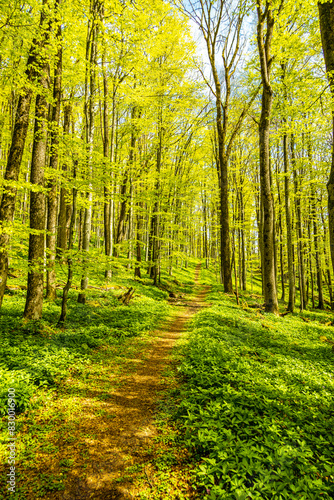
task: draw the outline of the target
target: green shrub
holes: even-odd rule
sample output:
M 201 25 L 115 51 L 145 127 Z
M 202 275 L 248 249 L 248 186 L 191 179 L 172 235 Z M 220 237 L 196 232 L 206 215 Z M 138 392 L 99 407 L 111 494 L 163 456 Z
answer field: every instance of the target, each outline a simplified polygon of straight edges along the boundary
M 2 417 L 6 415 L 8 411 L 8 389 L 15 389 L 15 413 L 18 414 L 28 410 L 31 406 L 31 398 L 36 390 L 36 385 L 34 385 L 29 374 L 23 371 L 11 371 L 0 367 L 0 416 Z

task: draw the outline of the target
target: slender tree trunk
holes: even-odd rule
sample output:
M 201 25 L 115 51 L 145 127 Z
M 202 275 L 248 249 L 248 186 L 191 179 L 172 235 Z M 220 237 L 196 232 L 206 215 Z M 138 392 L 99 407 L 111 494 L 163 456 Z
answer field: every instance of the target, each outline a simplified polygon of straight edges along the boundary
M 295 280 L 293 258 L 293 246 L 292 226 L 291 219 L 290 196 L 290 180 L 288 149 L 288 141 L 287 134 L 284 132 L 283 139 L 284 170 L 285 178 L 284 176 L 285 192 L 285 204 L 286 220 L 287 242 L 288 264 L 289 288 L 289 300 L 287 310 L 294 313 L 295 301 Z
M 19 179 L 20 170 L 22 159 L 29 123 L 29 115 L 31 102 L 33 93 L 31 83 L 38 78 L 43 70 L 43 63 L 40 57 L 40 51 L 45 45 L 48 39 L 46 8 L 47 0 L 43 0 L 39 25 L 41 34 L 42 34 L 38 41 L 34 39 L 30 48 L 27 63 L 25 75 L 28 84 L 22 90 L 19 97 L 15 117 L 11 143 L 4 176 L 4 189 L 1 200 L 0 209 L 0 249 L 0 307 L 1 307 L 6 286 L 8 271 L 8 248 L 10 240 L 10 232 L 7 228 L 11 226 L 14 218 L 15 206 L 17 190 L 15 186 Z
M 68 230 L 71 218 L 72 209 L 72 205 L 69 201 L 70 193 L 66 186 L 65 177 L 61 182 L 59 206 L 58 226 L 57 243 L 57 252 L 56 254 L 57 258 L 61 258 L 63 253 L 67 250 L 68 234 Z M 64 109 L 64 125 L 63 130 L 65 139 L 69 138 L 70 130 L 70 126 L 72 111 L 72 104 L 67 104 Z M 64 177 L 68 169 L 66 161 L 62 166 L 63 176 Z
M 123 179 L 120 190 L 120 211 L 118 223 L 117 227 L 116 240 L 116 244 L 120 244 L 125 237 L 126 233 L 126 225 L 128 213 L 129 195 L 127 194 L 129 181 L 129 174 L 132 170 L 135 157 L 135 152 L 137 137 L 137 128 L 134 122 L 134 120 L 140 117 L 140 113 L 138 113 L 137 108 L 133 106 L 131 114 L 132 127 L 131 134 L 131 138 L 129 156 L 128 165 L 124 173 Z M 118 256 L 118 250 L 114 253 Z
M 206 188 L 204 183 L 203 189 L 203 193 L 202 200 L 203 207 L 204 227 L 204 246 L 205 266 L 207 270 L 209 267 L 209 254 L 208 233 L 208 224 L 207 205 L 207 201 Z
M 322 267 L 321 258 L 319 252 L 319 240 L 317 219 L 316 202 L 314 193 L 312 188 L 311 199 L 311 204 L 313 223 L 313 232 L 315 253 L 316 269 L 317 280 L 318 296 L 318 304 L 317 308 L 323 311 L 324 307 L 323 287 L 322 280 Z
M 324 243 L 323 241 L 324 247 L 324 253 L 326 268 L 326 274 L 324 271 L 324 275 L 326 279 L 327 283 L 331 309 L 333 310 L 334 306 L 333 299 L 333 293 L 332 280 L 330 267 L 328 255 L 327 250 L 327 232 L 326 225 L 322 208 L 322 202 L 321 204 L 321 218 L 324 231 Z
M 141 229 L 142 224 L 141 221 L 142 217 L 140 213 L 138 213 L 138 209 L 140 206 L 140 204 L 137 204 L 137 214 L 136 219 L 137 217 L 136 238 L 136 262 L 134 275 L 135 277 L 140 279 L 141 277 L 141 260 L 142 262 L 141 253 L 141 241 L 140 243 Z
M 259 2 L 258 11 L 257 40 L 261 64 L 261 74 L 263 87 L 261 115 L 259 127 L 260 171 L 261 195 L 264 216 L 263 225 L 263 276 L 264 288 L 265 310 L 278 315 L 278 306 L 275 273 L 274 236 L 274 210 L 270 179 L 270 149 L 269 145 L 270 133 L 270 126 L 273 97 L 273 91 L 270 82 L 270 66 L 271 62 L 270 51 L 271 43 L 274 27 L 274 21 L 270 7 L 268 3 L 265 11 L 263 14 Z M 266 21 L 267 31 L 264 35 L 264 23 Z
M 104 197 L 104 237 L 105 253 L 107 260 L 107 268 L 105 272 L 105 278 L 111 278 L 111 262 L 110 262 L 112 255 L 112 212 L 111 197 L 112 195 L 110 187 L 110 173 L 106 167 L 105 172 Z M 108 91 L 108 83 L 105 65 L 105 53 L 103 53 L 102 63 L 103 81 L 104 96 L 103 105 L 103 127 L 104 131 L 103 144 L 103 149 L 106 166 L 109 158 L 109 128 L 108 105 L 109 92 Z M 112 149 L 110 157 L 111 164 L 113 161 L 113 149 L 115 120 L 115 91 L 113 88 L 112 115 L 112 134 L 111 138 L 112 144 Z
M 334 3 L 328 1 L 322 3 L 318 3 L 321 35 L 324 57 L 333 101 L 334 99 Z M 332 265 L 334 269 L 334 143 L 333 141 L 332 150 L 332 158 L 330 176 L 327 184 L 328 198 L 329 228 L 330 244 Z M 332 140 L 334 140 L 334 109 L 332 105 Z
M 310 279 L 311 291 L 312 308 L 314 309 L 315 307 L 314 284 L 314 276 L 313 269 L 312 256 L 313 254 L 312 249 L 311 228 L 311 218 L 309 218 L 308 223 L 308 231 L 309 247 L 309 251 L 308 258 Z M 311 215 L 311 202 L 309 208 L 309 212 Z
M 160 204 L 158 196 L 160 189 L 160 177 L 162 154 L 162 126 L 160 118 L 158 138 L 159 137 L 157 152 L 156 164 L 157 176 L 155 191 L 157 198 L 155 202 L 153 211 L 152 220 L 152 263 L 151 272 L 150 276 L 153 280 L 154 285 L 157 285 L 158 281 L 159 258 L 160 256 L 160 243 L 159 239 L 160 227 L 160 223 L 159 210 Z
M 246 254 L 245 233 L 245 226 L 244 228 L 245 220 L 245 215 L 244 198 L 242 188 L 240 193 L 241 213 L 241 245 L 242 267 L 242 290 L 246 292 L 247 286 L 247 281 L 246 260 Z
M 73 275 L 73 262 L 72 257 L 70 254 L 67 259 L 68 273 L 67 282 L 63 290 L 62 302 L 61 313 L 57 326 L 63 326 L 65 322 L 67 314 L 67 306 L 68 294 L 70 289 L 72 285 Z M 68 249 L 70 253 L 73 250 L 74 234 L 75 223 L 76 219 L 77 195 L 77 189 L 73 186 L 72 193 L 72 211 L 70 225 L 69 230 L 69 234 Z M 74 180 L 76 177 L 76 165 L 74 168 Z
M 88 57 L 90 45 L 90 58 L 87 57 L 87 64 L 89 64 L 89 96 L 85 103 L 86 138 L 87 152 L 87 162 L 88 170 L 87 174 L 89 179 L 88 192 L 86 200 L 87 204 L 84 215 L 82 239 L 82 248 L 88 257 L 90 243 L 92 220 L 92 205 L 93 201 L 92 188 L 93 171 L 92 162 L 93 145 L 95 128 L 95 103 L 96 81 L 97 49 L 97 41 L 99 28 L 98 19 L 99 8 L 101 7 L 99 0 L 94 0 L 92 8 L 93 20 L 90 36 L 88 33 Z M 85 291 L 88 286 L 88 268 L 82 277 L 81 282 L 81 290 L 78 299 L 78 303 L 85 303 L 86 299 Z M 86 96 L 87 94 L 87 82 L 86 83 Z
M 236 302 L 238 306 L 239 304 L 239 300 L 238 283 L 238 279 L 236 265 L 236 255 L 235 236 L 235 230 L 233 230 L 233 234 L 232 238 L 233 238 L 232 242 L 233 248 L 233 254 L 232 258 L 233 260 L 233 264 L 235 280 L 235 290 Z
M 27 293 L 24 314 L 24 319 L 40 319 L 42 315 L 44 274 L 43 270 L 44 250 L 45 214 L 45 193 L 39 189 L 36 191 L 32 190 L 30 196 L 30 227 L 28 265 L 29 266 L 27 288 Z M 44 188 L 44 172 L 46 160 L 47 140 L 47 129 L 48 107 L 47 95 L 49 87 L 49 66 L 48 61 L 45 57 L 40 80 L 41 91 L 36 97 L 35 113 L 34 138 L 32 156 L 30 182 L 38 188 Z
M 278 198 L 279 211 L 278 220 L 279 235 L 280 245 L 279 244 L 280 250 L 280 268 L 281 282 L 282 292 L 281 299 L 284 303 L 285 299 L 285 290 L 284 267 L 284 250 L 283 237 L 282 214 L 281 194 L 279 178 L 278 176 L 279 172 L 279 142 L 277 142 L 277 150 L 276 173 L 276 178 Z
M 261 276 L 262 294 L 264 294 L 263 268 L 263 259 L 264 255 L 263 246 L 263 210 L 261 198 L 261 194 L 258 192 L 256 192 L 255 197 L 256 213 L 258 233 L 258 251 L 259 255 Z
M 313 159 L 311 137 L 309 133 L 308 138 L 308 156 L 309 162 L 310 182 L 310 213 L 312 220 L 313 228 L 314 248 L 315 252 L 316 272 L 317 279 L 318 297 L 318 309 L 323 310 L 324 308 L 323 288 L 322 281 L 322 265 L 321 258 L 319 252 L 319 238 L 318 234 L 317 213 L 316 199 L 315 186 L 313 180 Z
M 56 172 L 58 168 L 58 162 L 59 154 L 58 150 L 59 144 L 59 127 L 61 100 L 62 78 L 62 32 L 61 25 L 58 26 L 57 41 L 59 45 L 56 60 L 56 64 L 54 80 L 53 95 L 53 102 L 51 122 L 50 169 L 54 173 L 48 184 L 49 191 L 48 198 L 47 232 L 46 239 L 47 255 L 48 259 L 47 264 L 47 283 L 46 298 L 52 301 L 56 299 L 56 276 L 55 265 L 56 251 L 57 229 L 57 181 Z
M 300 310 L 303 311 L 306 306 L 306 284 L 305 273 L 304 254 L 303 233 L 302 224 L 301 209 L 300 188 L 298 183 L 296 162 L 295 153 L 295 148 L 294 137 L 292 134 L 290 143 L 293 174 L 294 184 L 295 204 L 296 208 L 296 231 L 298 236 L 297 247 L 297 251 L 299 271 L 300 302 Z

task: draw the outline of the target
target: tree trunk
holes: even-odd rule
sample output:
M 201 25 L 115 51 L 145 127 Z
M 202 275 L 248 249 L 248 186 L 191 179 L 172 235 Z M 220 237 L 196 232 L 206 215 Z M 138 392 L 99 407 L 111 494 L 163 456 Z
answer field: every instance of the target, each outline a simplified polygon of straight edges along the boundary
M 103 127 L 104 131 L 103 144 L 103 151 L 106 164 L 105 173 L 104 196 L 104 244 L 105 254 L 107 261 L 107 267 L 105 273 L 105 278 L 111 278 L 112 237 L 112 210 L 111 197 L 112 195 L 110 187 L 110 173 L 107 168 L 109 156 L 109 130 L 108 107 L 108 83 L 105 65 L 105 54 L 103 54 L 102 63 L 104 97 L 103 106 Z M 112 112 L 112 125 L 111 140 L 112 144 L 111 148 L 110 161 L 112 165 L 113 159 L 115 119 L 115 90 L 113 87 Z
M 65 322 L 67 314 L 67 304 L 68 294 L 71 287 L 73 278 L 72 257 L 70 254 L 67 259 L 68 271 L 67 283 L 63 289 L 61 313 L 57 326 L 63 326 Z M 69 230 L 69 236 L 68 249 L 70 253 L 73 248 L 74 234 L 74 230 L 76 217 L 77 197 L 77 189 L 73 186 L 72 193 L 72 209 L 70 225 Z M 74 181 L 76 177 L 76 165 L 74 168 Z
M 280 262 L 280 272 L 282 292 L 281 299 L 284 303 L 285 299 L 285 290 L 284 267 L 284 254 L 283 235 L 282 216 L 282 212 L 281 195 L 279 178 L 278 173 L 279 175 L 279 160 L 280 154 L 279 141 L 277 141 L 277 149 L 276 172 L 276 179 L 278 199 L 279 210 L 278 219 L 279 236 Z
M 43 270 L 44 248 L 45 216 L 45 193 L 39 190 L 37 191 L 32 190 L 30 196 L 30 229 L 32 230 L 29 237 L 28 273 L 27 292 L 24 314 L 24 319 L 40 319 L 42 315 L 43 297 L 43 288 L 44 274 Z M 44 172 L 46 160 L 48 104 L 47 95 L 49 87 L 49 68 L 48 59 L 44 58 L 40 81 L 41 91 L 36 97 L 35 114 L 34 135 L 31 168 L 30 182 L 39 188 L 44 188 Z
M 273 91 L 270 82 L 270 49 L 274 26 L 274 21 L 270 8 L 267 8 L 263 15 L 262 10 L 259 5 L 258 8 L 257 40 L 261 64 L 261 74 L 263 86 L 261 116 L 259 126 L 260 169 L 261 199 L 262 199 L 264 220 L 263 221 L 263 275 L 265 307 L 266 312 L 278 314 L 278 306 L 275 275 L 274 232 L 274 210 L 270 179 L 270 149 L 269 145 L 270 133 L 270 126 L 273 97 Z M 264 24 L 265 20 L 267 25 L 267 31 L 264 36 Z
M 58 168 L 58 162 L 59 154 L 58 150 L 59 144 L 59 127 L 61 100 L 62 78 L 62 49 L 61 42 L 62 32 L 61 25 L 58 25 L 57 40 L 59 45 L 56 60 L 56 64 L 54 80 L 52 116 L 51 119 L 51 133 L 50 156 L 50 168 L 53 174 L 52 178 L 49 181 L 48 186 L 49 190 L 48 197 L 47 232 L 46 238 L 47 256 L 47 283 L 46 298 L 52 301 L 56 299 L 56 278 L 55 265 L 56 251 L 57 229 L 57 181 L 56 172 Z
M 324 56 L 332 97 L 334 100 L 334 3 L 329 1 L 322 3 L 318 2 L 320 25 L 320 27 Z M 332 265 L 334 269 L 334 142 L 332 148 L 332 158 L 330 176 L 327 184 L 328 198 L 329 226 L 330 244 Z M 333 127 L 332 138 L 334 138 L 334 110 L 332 106 L 332 121 Z
M 99 28 L 98 19 L 98 11 L 100 7 L 99 0 L 93 1 L 93 18 L 92 31 L 90 35 L 88 33 L 88 39 L 87 46 L 88 48 L 87 55 L 88 57 L 90 48 L 90 57 L 87 58 L 87 64 L 89 65 L 89 95 L 85 103 L 86 138 L 87 156 L 87 173 L 89 180 L 87 199 L 87 206 L 84 215 L 82 239 L 82 249 L 88 256 L 90 242 L 92 219 L 92 205 L 93 201 L 92 188 L 93 169 L 92 162 L 93 144 L 95 128 L 95 102 L 96 80 L 97 50 L 97 41 Z M 81 290 L 78 296 L 78 302 L 84 304 L 86 300 L 86 296 L 85 291 L 88 286 L 88 269 L 87 269 L 81 280 Z M 86 97 L 88 94 L 88 88 L 87 90 L 88 81 L 86 81 Z
M 57 243 L 57 258 L 61 258 L 63 253 L 67 250 L 68 234 L 67 235 L 70 222 L 71 217 L 72 209 L 71 203 L 69 203 L 69 198 L 70 194 L 69 190 L 65 186 L 65 179 L 63 179 L 61 183 L 59 206 L 58 226 Z M 69 137 L 70 129 L 70 125 L 72 110 L 72 104 L 65 105 L 64 114 L 64 125 L 63 129 L 65 140 Z M 62 167 L 64 176 L 67 171 L 68 167 L 65 162 Z
M 141 220 L 142 216 L 138 213 L 138 209 L 140 206 L 140 204 L 137 204 L 137 218 L 136 239 L 136 262 L 134 276 L 140 279 L 141 277 L 141 260 L 142 262 L 141 253 L 141 245 L 140 241 L 141 225 Z
M 246 292 L 247 286 L 246 262 L 246 255 L 245 234 L 245 230 L 244 226 L 245 220 L 245 215 L 244 198 L 242 188 L 240 194 L 241 216 L 241 255 L 242 259 L 241 263 L 242 267 L 242 290 Z
M 205 183 L 203 187 L 202 204 L 203 209 L 204 227 L 204 242 L 203 240 L 204 248 L 205 266 L 207 270 L 209 267 L 209 253 L 208 232 L 208 226 L 207 201 L 206 188 Z
M 313 253 L 312 250 L 311 228 L 311 218 L 309 218 L 308 223 L 308 231 L 309 247 L 309 251 L 308 258 L 310 279 L 311 289 L 311 293 L 312 307 L 314 310 L 315 306 L 314 285 L 314 282 L 312 258 Z M 311 204 L 309 207 L 309 213 L 311 213 Z
M 313 161 L 312 146 L 311 137 L 308 133 L 308 157 L 309 161 L 310 183 L 310 215 L 312 219 L 313 227 L 314 248 L 315 252 L 316 272 L 317 279 L 318 297 L 318 309 L 323 310 L 324 308 L 323 288 L 322 283 L 322 265 L 321 258 L 319 254 L 319 238 L 318 234 L 317 213 L 316 199 L 315 186 L 313 180 Z
M 293 258 L 293 247 L 292 226 L 291 219 L 290 196 L 290 180 L 288 149 L 288 140 L 286 131 L 283 136 L 284 169 L 285 199 L 286 225 L 287 237 L 288 270 L 289 284 L 289 300 L 287 310 L 294 313 L 295 301 L 295 280 Z
M 322 202 L 321 204 L 321 217 L 322 223 L 324 230 L 324 250 L 323 248 L 324 253 L 326 268 L 326 273 L 324 273 L 325 279 L 327 280 L 328 292 L 329 293 L 331 309 L 333 310 L 334 306 L 333 299 L 333 293 L 332 280 L 330 267 L 328 255 L 327 250 L 327 232 L 325 220 L 324 215 L 322 208 Z
M 159 201 L 160 181 L 161 162 L 162 156 L 162 127 L 161 120 L 160 118 L 159 129 L 159 141 L 157 151 L 156 166 L 157 174 L 157 178 L 156 182 L 155 191 L 157 198 L 154 205 L 152 217 L 152 264 L 150 274 L 150 276 L 153 280 L 154 285 L 157 285 L 159 265 L 160 249 L 159 232 L 160 234 L 160 224 L 159 209 L 160 205 Z
M 322 280 L 322 265 L 321 258 L 319 252 L 319 240 L 317 218 L 316 204 L 315 195 L 312 187 L 311 198 L 311 206 L 313 222 L 313 232 L 315 253 L 316 269 L 317 280 L 318 298 L 318 304 L 317 308 L 323 311 L 324 307 L 323 287 Z
M 116 239 L 116 244 L 120 244 L 124 240 L 126 233 L 126 226 L 128 211 L 129 197 L 128 193 L 129 175 L 132 169 L 135 156 L 135 152 L 137 137 L 137 128 L 134 122 L 134 120 L 140 117 L 140 113 L 138 114 L 136 107 L 133 107 L 131 113 L 131 133 L 130 148 L 129 155 L 128 164 L 124 173 L 122 183 L 120 189 L 120 209 L 119 218 L 117 226 Z M 115 252 L 115 255 L 118 255 L 118 248 Z
M 218 146 L 219 157 L 220 179 L 220 224 L 221 266 L 221 273 L 223 278 L 224 290 L 225 293 L 233 293 L 232 276 L 230 261 L 230 230 L 229 226 L 228 183 L 228 160 L 224 152 L 224 146 L 222 138 L 221 113 L 221 102 L 217 98 L 217 114 Z
M 7 161 L 4 177 L 4 189 L 1 200 L 0 211 L 0 224 L 1 228 L 0 235 L 0 307 L 1 307 L 6 286 L 8 271 L 8 249 L 10 238 L 10 233 L 6 226 L 10 227 L 13 221 L 14 217 L 17 189 L 15 184 L 19 179 L 20 170 L 22 159 L 29 123 L 29 115 L 32 96 L 33 93 L 31 83 L 40 76 L 43 64 L 40 57 L 40 51 L 45 45 L 49 35 L 46 28 L 47 20 L 45 9 L 47 1 L 43 0 L 42 8 L 39 25 L 41 36 L 38 41 L 34 39 L 30 48 L 27 63 L 25 75 L 27 80 L 27 85 L 20 93 L 16 112 L 11 144 Z M 14 185 L 6 185 L 8 183 L 14 183 Z
M 293 170 L 294 188 L 295 199 L 296 213 L 296 227 L 298 239 L 297 244 L 297 251 L 299 271 L 300 302 L 300 310 L 302 311 L 305 309 L 307 301 L 306 300 L 306 289 L 305 270 L 304 255 L 303 232 L 302 224 L 301 209 L 300 188 L 298 184 L 297 171 L 295 153 L 295 148 L 294 137 L 292 134 L 290 143 L 291 151 L 292 166 Z

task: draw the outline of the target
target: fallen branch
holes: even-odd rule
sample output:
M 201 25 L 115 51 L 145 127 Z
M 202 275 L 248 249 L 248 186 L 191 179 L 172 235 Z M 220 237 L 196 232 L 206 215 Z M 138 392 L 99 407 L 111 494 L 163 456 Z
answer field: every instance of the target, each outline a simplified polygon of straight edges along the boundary
M 332 346 L 332 350 L 334 350 L 334 341 L 331 340 L 324 336 L 321 336 L 320 339 L 323 342 L 330 344 Z
M 125 293 L 117 297 L 119 301 L 123 303 L 123 305 L 128 305 L 130 301 L 133 297 L 135 292 L 135 288 L 131 287 Z
M 27 290 L 27 286 L 25 285 L 6 285 L 6 287 L 5 289 L 12 292 L 20 290 Z

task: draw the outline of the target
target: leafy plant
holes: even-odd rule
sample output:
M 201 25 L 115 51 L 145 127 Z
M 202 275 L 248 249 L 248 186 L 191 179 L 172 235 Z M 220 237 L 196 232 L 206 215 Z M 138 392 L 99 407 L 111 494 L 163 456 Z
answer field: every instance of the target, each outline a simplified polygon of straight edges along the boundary
M 296 498 L 305 499 L 332 498 L 334 491 L 334 445 L 331 420 L 334 386 L 332 370 L 334 360 L 332 351 L 324 346 L 319 338 L 320 330 L 323 334 L 329 327 L 316 324 L 306 324 L 297 316 L 282 318 L 266 315 L 265 319 L 256 318 L 256 314 L 239 309 L 227 298 L 221 299 L 218 286 L 208 299 L 218 301 L 216 305 L 199 313 L 192 322 L 190 338 L 180 372 L 185 383 L 181 391 L 176 417 L 183 422 L 183 439 L 199 462 L 196 470 L 199 484 L 206 499 L 240 499 L 255 498 L 280 500 Z

